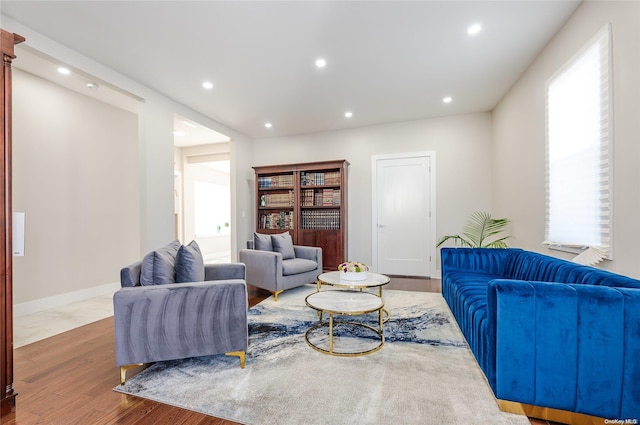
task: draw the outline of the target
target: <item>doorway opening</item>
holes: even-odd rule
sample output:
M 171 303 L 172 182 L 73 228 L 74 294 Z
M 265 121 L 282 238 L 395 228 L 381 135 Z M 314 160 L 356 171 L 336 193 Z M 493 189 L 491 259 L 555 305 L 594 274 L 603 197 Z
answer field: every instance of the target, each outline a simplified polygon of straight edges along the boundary
M 230 141 L 229 137 L 184 118 L 176 116 L 174 120 L 175 160 L 174 180 L 175 204 L 175 228 L 176 238 L 186 244 L 193 240 L 197 242 L 204 258 L 205 263 L 227 263 L 231 261 L 231 180 Z

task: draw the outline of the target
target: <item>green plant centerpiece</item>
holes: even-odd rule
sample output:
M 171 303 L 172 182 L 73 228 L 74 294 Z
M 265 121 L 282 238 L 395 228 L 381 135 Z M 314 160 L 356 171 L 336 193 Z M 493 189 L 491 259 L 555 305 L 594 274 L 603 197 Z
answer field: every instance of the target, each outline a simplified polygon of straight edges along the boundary
M 508 218 L 493 219 L 488 212 L 477 211 L 471 215 L 466 224 L 462 235 L 447 235 L 440 239 L 436 246 L 439 247 L 446 242 L 450 240 L 454 241 L 455 245 L 459 245 L 463 247 L 480 248 L 508 248 L 507 239 L 513 237 L 509 235 L 505 236 L 499 236 L 510 222 Z
M 340 275 L 341 279 L 354 281 L 365 280 L 367 277 L 368 266 L 364 263 L 352 261 L 342 263 L 338 266 L 338 270 L 341 272 Z

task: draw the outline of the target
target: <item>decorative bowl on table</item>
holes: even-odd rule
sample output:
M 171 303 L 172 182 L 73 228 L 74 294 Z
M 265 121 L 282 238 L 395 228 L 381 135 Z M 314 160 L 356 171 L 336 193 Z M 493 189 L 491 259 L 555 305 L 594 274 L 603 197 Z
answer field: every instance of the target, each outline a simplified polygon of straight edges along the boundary
M 365 263 L 349 261 L 351 262 L 345 262 L 339 265 L 337 269 L 341 272 L 339 277 L 343 280 L 354 281 L 358 281 L 367 280 L 367 275 L 368 267 Z

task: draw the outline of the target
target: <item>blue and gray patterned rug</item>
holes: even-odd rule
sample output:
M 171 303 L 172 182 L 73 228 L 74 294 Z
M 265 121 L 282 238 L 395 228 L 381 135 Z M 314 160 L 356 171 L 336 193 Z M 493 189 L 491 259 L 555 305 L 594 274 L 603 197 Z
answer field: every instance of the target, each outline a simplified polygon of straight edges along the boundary
M 526 417 L 500 412 L 494 397 L 440 294 L 389 290 L 384 292 L 385 307 L 390 313 L 390 320 L 384 325 L 385 343 L 380 351 L 362 357 L 336 357 L 319 353 L 308 346 L 304 338 L 305 331 L 318 322 L 317 313 L 305 305 L 304 298 L 317 289 L 313 284 L 282 293 L 276 303 L 271 297 L 249 311 L 249 347 L 245 370 L 239 368 L 238 358 L 221 355 L 157 363 L 127 381 L 125 385 L 116 387 L 118 391 L 249 425 L 354 424 L 530 424 Z M 364 351 L 379 344 L 377 337 L 372 331 L 353 331 L 351 327 L 336 325 L 334 343 L 336 351 Z M 321 346 L 327 342 L 326 327 L 313 333 L 309 339 Z M 377 313 L 355 318 L 376 326 Z

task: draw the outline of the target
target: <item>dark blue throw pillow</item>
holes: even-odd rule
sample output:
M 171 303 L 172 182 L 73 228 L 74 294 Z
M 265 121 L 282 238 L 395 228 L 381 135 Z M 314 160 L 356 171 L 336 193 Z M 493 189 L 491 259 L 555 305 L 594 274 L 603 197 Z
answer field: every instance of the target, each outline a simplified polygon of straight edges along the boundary
M 203 256 L 196 241 L 194 239 L 189 245 L 180 247 L 177 254 L 176 265 L 176 272 L 175 279 L 176 283 L 189 282 L 203 282 L 205 277 Z

